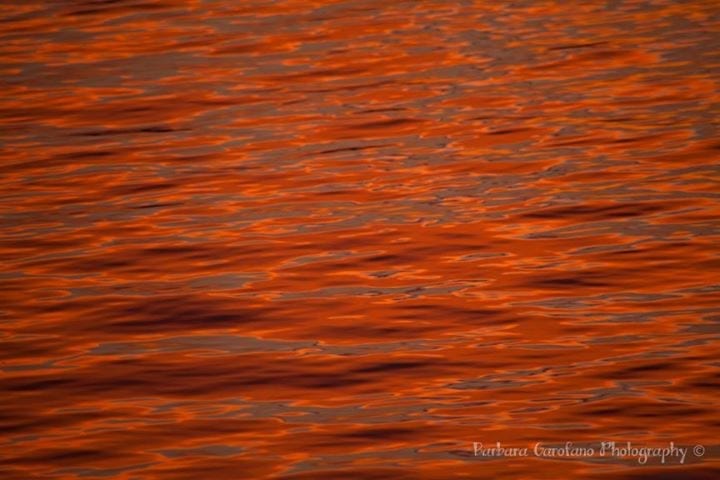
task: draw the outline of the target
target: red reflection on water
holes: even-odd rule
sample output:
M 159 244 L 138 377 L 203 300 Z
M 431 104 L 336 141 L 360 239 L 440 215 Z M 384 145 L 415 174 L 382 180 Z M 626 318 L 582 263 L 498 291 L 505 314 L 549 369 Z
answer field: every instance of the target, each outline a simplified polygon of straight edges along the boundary
M 2 478 L 14 479 L 457 478 L 708 478 L 717 473 L 717 335 L 718 307 L 717 70 L 718 9 L 712 2 L 511 2 L 250 1 L 103 1 L 51 2 L 38 0 L 5 6 L 0 17 L 0 137 L 2 152 L 0 257 L 2 261 Z M 705 446 L 702 458 L 690 452 L 684 463 L 639 465 L 635 458 L 481 458 L 473 455 L 473 442 L 507 447 L 566 444 L 589 446 L 609 441 L 647 446 Z

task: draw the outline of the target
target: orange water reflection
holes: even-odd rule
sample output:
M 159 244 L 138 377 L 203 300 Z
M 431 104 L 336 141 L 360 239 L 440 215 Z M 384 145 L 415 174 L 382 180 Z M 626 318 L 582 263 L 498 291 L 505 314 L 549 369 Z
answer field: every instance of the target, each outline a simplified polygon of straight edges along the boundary
M 718 89 L 720 10 L 714 1 L 599 1 L 585 2 L 375 1 L 36 0 L 4 4 L 0 16 L 0 94 L 2 314 L 2 479 L 220 479 L 711 478 L 720 472 L 717 417 L 719 288 Z M 619 459 L 480 458 L 473 454 L 473 442 L 511 446 L 562 445 L 568 441 L 584 446 L 606 441 L 706 447 L 703 457 L 689 455 L 684 465 Z

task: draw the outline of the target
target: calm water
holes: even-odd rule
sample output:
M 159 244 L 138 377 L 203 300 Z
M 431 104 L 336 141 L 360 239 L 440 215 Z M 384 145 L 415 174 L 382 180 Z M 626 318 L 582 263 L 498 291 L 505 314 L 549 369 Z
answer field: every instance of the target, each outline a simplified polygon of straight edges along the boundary
M 334 479 L 626 478 L 701 479 L 719 475 L 720 189 L 718 184 L 720 89 L 720 4 L 716 1 L 392 1 L 10 0 L 0 2 L 0 200 L 1 322 L 0 471 L 4 480 L 70 479 Z M 586 448 L 607 440 L 640 446 L 703 445 L 706 454 L 641 465 L 633 458 L 476 457 L 473 442 L 511 447 L 562 446 L 569 441 Z

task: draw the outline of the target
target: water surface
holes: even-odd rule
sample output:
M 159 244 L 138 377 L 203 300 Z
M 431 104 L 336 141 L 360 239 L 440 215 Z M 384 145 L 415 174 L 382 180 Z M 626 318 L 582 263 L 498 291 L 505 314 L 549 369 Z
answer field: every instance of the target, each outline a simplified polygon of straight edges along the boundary
M 0 3 L 0 253 L 2 289 L 0 451 L 2 479 L 449 479 L 453 478 L 700 479 L 719 474 L 718 337 L 720 330 L 718 140 L 720 41 L 720 9 L 716 1 L 375 1 L 30 0 Z M 564 445 L 568 440 L 582 446 L 608 440 L 643 445 L 704 445 L 704 457 L 689 456 L 684 465 L 619 459 L 480 458 L 473 454 L 473 442 L 511 446 Z

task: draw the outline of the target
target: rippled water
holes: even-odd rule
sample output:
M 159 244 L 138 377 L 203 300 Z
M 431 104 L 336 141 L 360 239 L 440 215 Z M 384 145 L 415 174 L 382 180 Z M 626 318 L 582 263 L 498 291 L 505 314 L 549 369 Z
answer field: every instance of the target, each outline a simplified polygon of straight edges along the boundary
M 0 452 L 2 479 L 198 479 L 707 478 L 720 474 L 718 373 L 720 213 L 719 163 L 720 3 L 711 1 L 374 1 L 29 0 L 3 3 L 0 12 L 1 271 L 2 289 Z M 579 446 L 611 441 L 648 445 L 704 445 L 705 456 L 643 465 L 630 458 L 485 458 L 474 455 L 473 442 L 511 446 L 564 445 L 568 440 Z

